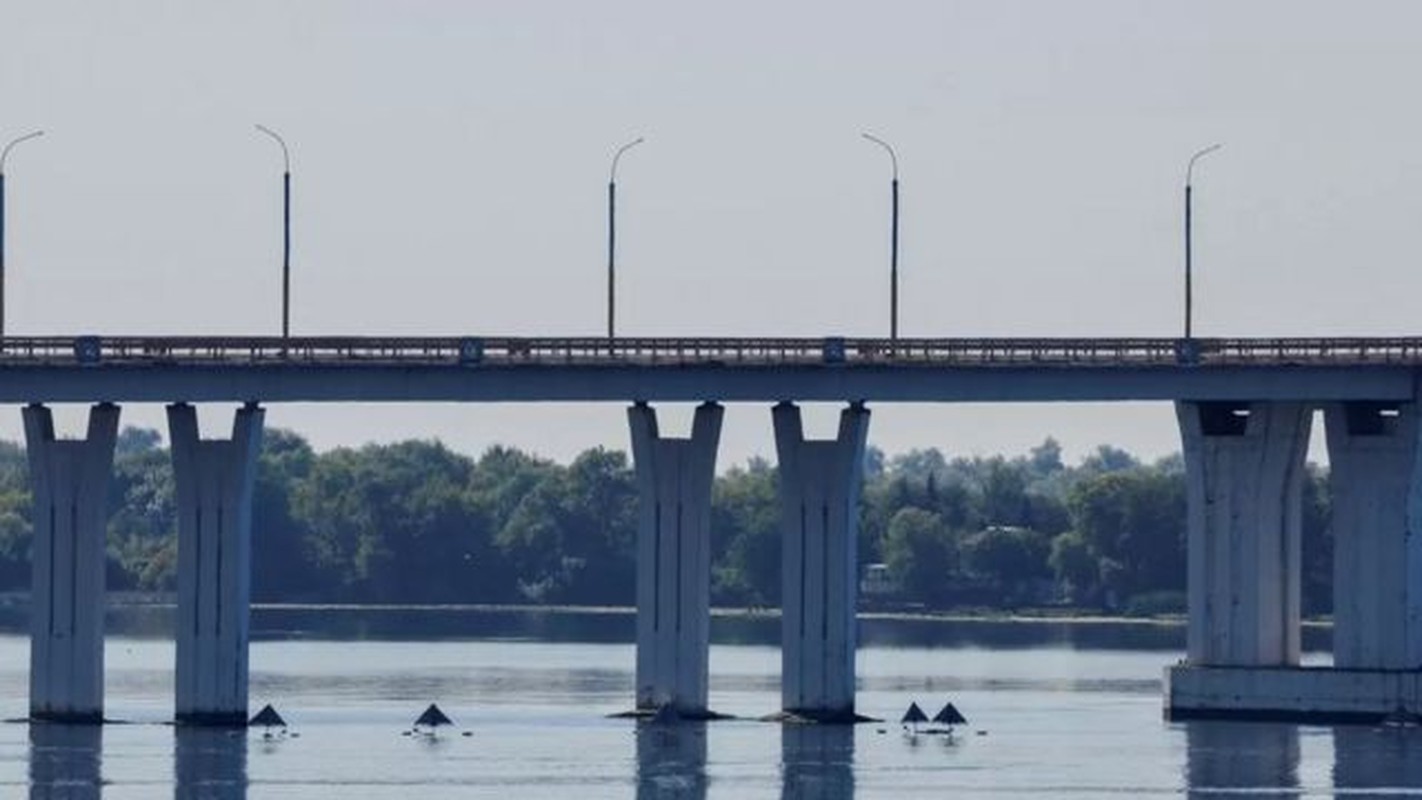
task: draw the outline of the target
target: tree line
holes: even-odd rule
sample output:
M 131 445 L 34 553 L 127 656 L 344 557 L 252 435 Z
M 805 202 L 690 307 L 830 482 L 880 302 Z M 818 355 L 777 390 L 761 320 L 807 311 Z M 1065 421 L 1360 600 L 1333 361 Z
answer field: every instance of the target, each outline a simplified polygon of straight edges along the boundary
M 637 495 L 631 464 L 624 452 L 591 448 L 564 465 L 509 447 L 495 446 L 473 459 L 433 440 L 318 451 L 290 430 L 266 431 L 256 479 L 253 530 L 253 597 L 258 602 L 515 603 L 633 605 L 635 598 Z M 1184 467 L 1178 454 L 1148 464 L 1119 449 L 1103 446 L 1074 466 L 1063 463 L 1060 446 L 1050 438 L 1024 456 L 948 457 L 935 448 L 888 456 L 871 446 L 866 458 L 858 542 L 861 565 L 874 564 L 883 579 L 862 601 L 887 607 L 1000 609 L 1059 605 L 1132 614 L 1182 610 L 1186 573 Z M 109 500 L 109 588 L 167 592 L 175 587 L 177 525 L 171 461 L 158 431 L 128 427 L 119 435 Z M 712 508 L 712 597 L 718 605 L 778 606 L 781 581 L 776 469 L 757 457 L 716 477 Z M 0 590 L 24 590 L 29 586 L 30 495 L 24 450 L 14 443 L 0 442 Z M 1331 605 L 1327 475 L 1311 465 L 1304 486 L 1304 607 L 1308 613 L 1326 613 Z

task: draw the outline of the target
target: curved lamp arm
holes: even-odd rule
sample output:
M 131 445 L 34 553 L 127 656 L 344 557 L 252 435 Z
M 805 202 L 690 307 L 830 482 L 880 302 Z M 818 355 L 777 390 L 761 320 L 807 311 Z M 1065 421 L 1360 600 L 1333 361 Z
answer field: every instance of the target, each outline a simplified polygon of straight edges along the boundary
M 256 124 L 255 127 L 258 131 L 263 133 L 275 140 L 281 147 L 283 154 L 285 172 L 290 172 L 290 162 L 289 151 L 286 142 L 281 136 L 271 129 L 261 124 Z
M 897 157 L 895 151 L 887 142 L 880 138 L 866 132 L 862 134 L 863 138 L 880 146 L 889 154 L 892 166 L 893 180 L 897 181 L 899 174 Z
M 620 159 L 625 152 L 645 141 L 645 137 L 639 137 L 621 146 L 616 152 L 611 163 L 609 183 L 615 183 L 618 166 Z
M 43 130 L 38 130 L 9 141 L 0 153 L 0 174 L 3 174 L 5 162 L 11 150 L 17 145 L 25 141 L 39 137 L 45 134 Z

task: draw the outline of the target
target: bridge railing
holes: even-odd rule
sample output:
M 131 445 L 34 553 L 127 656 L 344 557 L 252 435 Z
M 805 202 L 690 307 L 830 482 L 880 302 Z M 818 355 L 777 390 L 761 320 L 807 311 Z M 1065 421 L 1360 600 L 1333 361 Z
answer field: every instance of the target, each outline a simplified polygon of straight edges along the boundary
M 951 339 L 642 337 L 611 339 L 593 337 L 239 337 L 83 336 L 75 337 L 8 337 L 0 340 L 0 366 L 154 366 L 403 365 L 500 366 L 545 365 L 747 366 L 822 365 L 829 367 L 994 367 L 1023 366 L 1098 367 L 1258 365 L 1422 365 L 1422 338 L 1251 338 L 1182 340 L 1161 338 L 957 338 Z

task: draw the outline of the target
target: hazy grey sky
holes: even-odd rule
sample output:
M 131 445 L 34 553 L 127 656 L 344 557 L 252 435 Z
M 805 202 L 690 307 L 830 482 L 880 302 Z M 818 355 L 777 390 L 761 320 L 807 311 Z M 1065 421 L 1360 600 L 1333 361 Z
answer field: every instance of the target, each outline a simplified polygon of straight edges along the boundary
M 44 127 L 49 135 L 11 154 L 7 331 L 16 334 L 254 334 L 280 331 L 279 150 L 251 127 L 262 121 L 291 142 L 295 177 L 294 334 L 596 334 L 604 329 L 605 178 L 613 149 L 638 134 L 648 142 L 624 158 L 620 176 L 619 331 L 629 335 L 875 335 L 887 333 L 887 158 L 858 135 L 870 130 L 896 144 L 903 174 L 901 333 L 908 336 L 1177 335 L 1181 322 L 1180 182 L 1190 152 L 1218 140 L 1227 145 L 1197 171 L 1197 332 L 1201 335 L 1416 334 L 1422 248 L 1422 122 L 1414 85 L 1422 70 L 1422 5 L 1408 2 L 1148 2 L 1128 0 L 834 3 L 494 2 L 4 2 L 0 28 L 0 139 Z M 561 458 L 592 445 L 627 446 L 621 406 L 272 406 L 268 424 L 298 429 L 320 447 L 433 435 L 468 453 L 502 441 Z M 956 453 L 1019 451 L 1054 433 L 1074 456 L 1102 441 L 1157 455 L 1179 447 L 1168 404 L 1113 406 L 876 406 L 870 440 L 891 452 L 929 444 Z M 774 451 L 767 408 L 733 405 L 726 419 L 721 465 Z M 125 422 L 163 426 L 159 406 L 132 406 Z M 19 436 L 19 412 L 0 413 L 0 436 Z M 828 433 L 834 408 L 812 416 L 811 433 Z M 231 424 L 227 412 L 204 416 L 207 431 Z M 688 409 L 668 407 L 674 433 Z

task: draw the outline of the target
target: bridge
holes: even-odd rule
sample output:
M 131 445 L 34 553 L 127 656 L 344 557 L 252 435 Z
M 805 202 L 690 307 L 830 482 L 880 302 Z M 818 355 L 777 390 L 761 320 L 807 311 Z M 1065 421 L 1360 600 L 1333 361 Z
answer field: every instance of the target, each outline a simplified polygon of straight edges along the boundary
M 490 401 L 775 401 L 779 400 L 921 402 L 1295 399 L 1404 401 L 1413 397 L 1413 369 L 1422 365 L 1422 338 L 1088 339 L 674 338 L 357 337 L 74 337 L 0 338 L 0 402 L 184 401 Z
M 252 491 L 265 402 L 626 401 L 641 507 L 638 538 L 637 707 L 649 712 L 669 705 L 685 716 L 708 716 L 710 494 L 724 401 L 770 403 L 780 474 L 783 591 L 782 704 L 786 712 L 826 721 L 854 720 L 858 491 L 871 403 L 1158 400 L 1175 402 L 1186 464 L 1189 568 L 1188 660 L 1167 670 L 1166 709 L 1173 716 L 1375 720 L 1396 712 L 1422 716 L 1422 504 L 1418 380 L 1422 373 L 1422 338 L 1105 338 L 1089 339 L 354 337 L 141 337 L 85 336 L 0 338 L 0 402 L 23 403 L 34 498 L 31 717 L 98 722 L 103 714 L 103 586 L 105 501 L 121 402 L 167 402 L 179 515 L 176 717 L 189 724 L 244 724 L 246 717 Z M 1300 491 L 1310 427 L 1318 409 L 1324 411 L 1334 489 L 1335 599 L 1333 668 L 1300 667 Z M 805 440 L 796 402 L 845 403 L 835 439 Z M 58 440 L 46 402 L 94 402 L 85 439 Z M 231 439 L 199 439 L 195 402 L 238 402 Z M 689 439 L 662 436 L 651 402 L 698 402 Z

